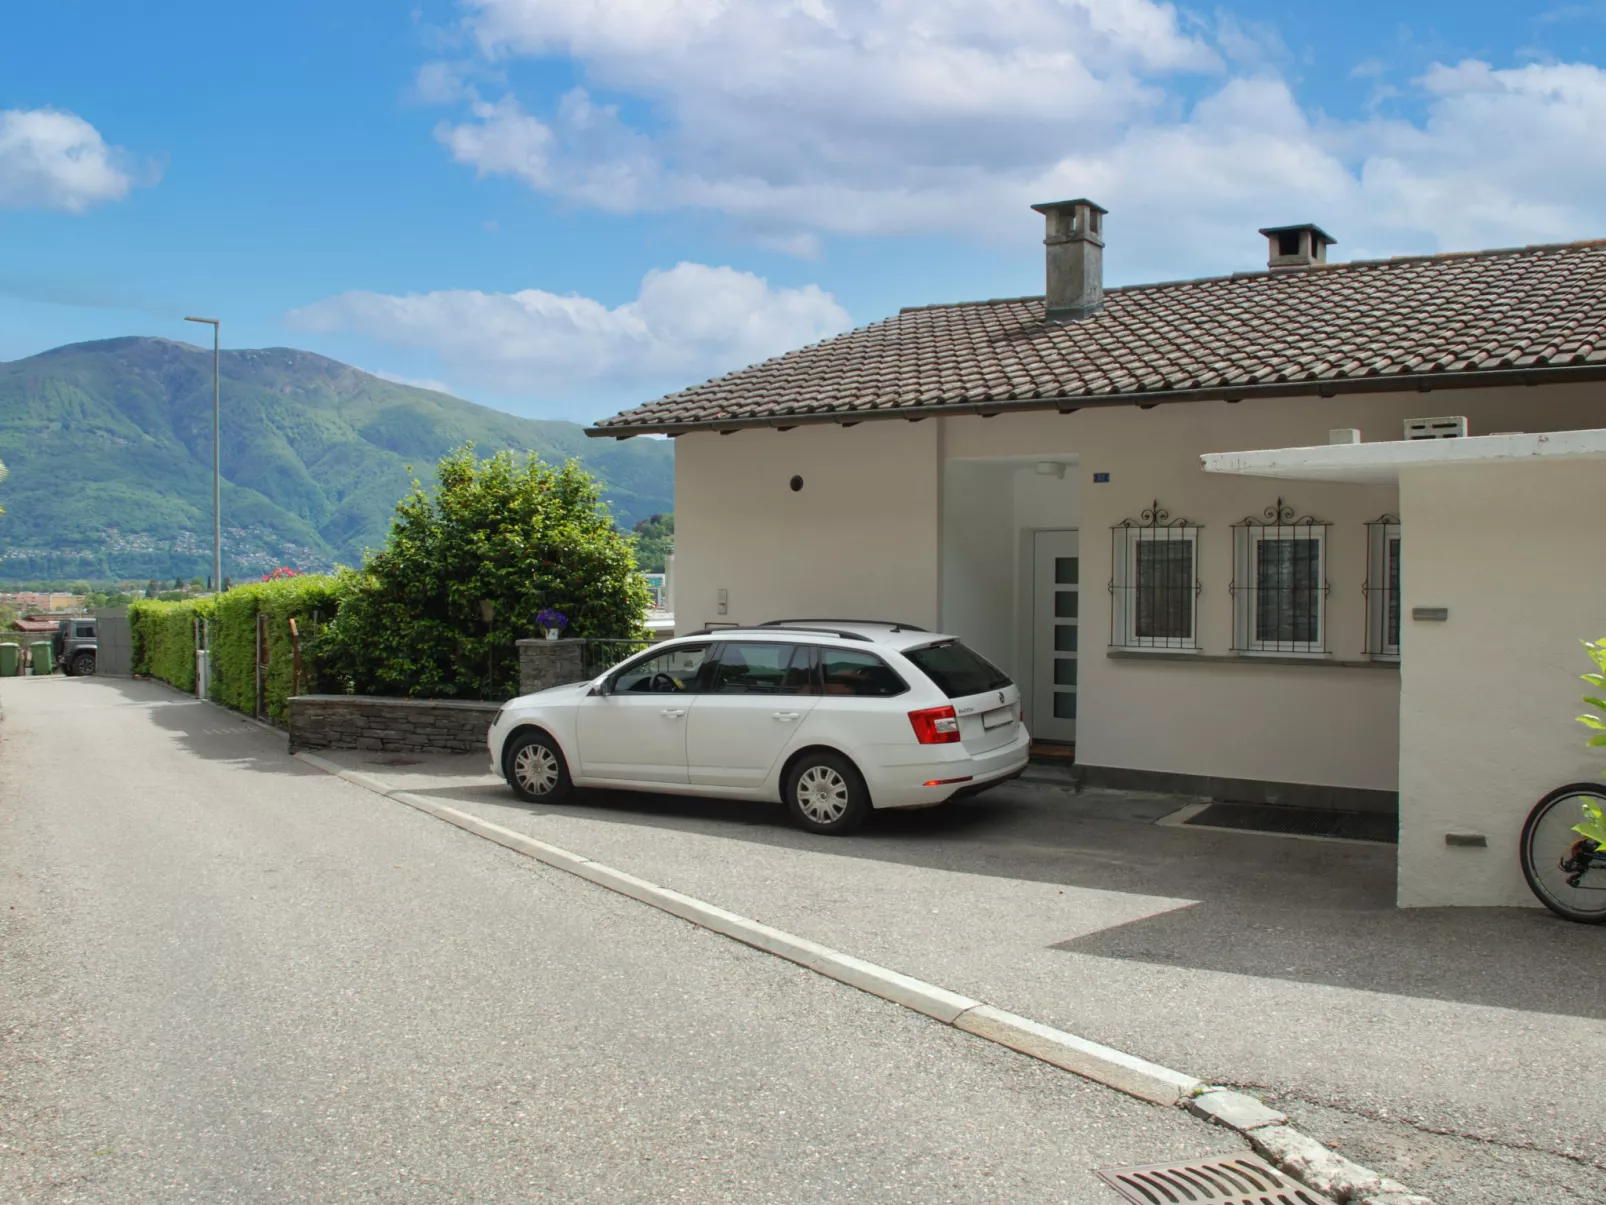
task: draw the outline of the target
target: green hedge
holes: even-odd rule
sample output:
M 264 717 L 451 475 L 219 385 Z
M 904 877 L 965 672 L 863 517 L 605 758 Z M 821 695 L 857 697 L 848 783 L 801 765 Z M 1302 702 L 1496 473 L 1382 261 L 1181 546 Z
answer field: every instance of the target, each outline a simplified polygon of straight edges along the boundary
M 158 678 L 186 692 L 194 693 L 195 685 L 194 626 L 197 619 L 209 618 L 214 612 L 213 599 L 208 598 L 181 602 L 137 601 L 131 604 L 128 611 L 133 646 L 132 653 L 133 672 Z
M 301 631 L 305 675 L 298 687 L 303 692 L 319 690 L 314 615 L 326 624 L 339 606 L 335 575 L 307 575 L 294 578 L 237 586 L 219 597 L 180 602 L 139 601 L 129 607 L 133 646 L 133 672 L 157 678 L 189 693 L 195 689 L 194 623 L 197 618 L 214 618 L 212 633 L 212 698 L 246 715 L 256 712 L 256 634 L 258 613 L 267 616 L 269 667 L 263 689 L 267 713 L 273 720 L 285 717 L 294 661 L 289 619 L 295 618 Z

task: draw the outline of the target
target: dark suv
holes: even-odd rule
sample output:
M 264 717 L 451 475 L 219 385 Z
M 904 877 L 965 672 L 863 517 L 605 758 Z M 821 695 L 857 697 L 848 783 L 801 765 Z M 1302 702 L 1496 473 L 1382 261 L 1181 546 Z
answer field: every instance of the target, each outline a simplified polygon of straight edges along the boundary
M 52 635 L 52 646 L 55 665 L 68 675 L 89 676 L 95 673 L 98 648 L 98 627 L 94 618 L 74 618 L 60 621 L 57 631 Z

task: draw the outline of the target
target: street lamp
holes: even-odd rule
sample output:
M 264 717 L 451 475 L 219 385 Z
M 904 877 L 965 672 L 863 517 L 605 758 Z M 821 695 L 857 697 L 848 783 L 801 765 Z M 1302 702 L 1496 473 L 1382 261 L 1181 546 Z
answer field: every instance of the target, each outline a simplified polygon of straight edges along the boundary
M 223 579 L 221 568 L 220 446 L 219 377 L 219 342 L 220 320 L 214 318 L 186 317 L 186 321 L 212 325 L 214 329 L 214 580 L 214 591 L 220 595 L 223 590 Z

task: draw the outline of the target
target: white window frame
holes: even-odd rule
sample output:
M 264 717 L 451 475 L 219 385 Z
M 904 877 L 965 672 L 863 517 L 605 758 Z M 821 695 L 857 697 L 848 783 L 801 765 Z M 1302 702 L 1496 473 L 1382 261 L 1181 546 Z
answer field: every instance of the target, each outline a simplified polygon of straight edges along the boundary
M 1112 613 L 1114 624 L 1112 646 L 1118 648 L 1175 651 L 1199 651 L 1198 584 L 1200 526 L 1185 525 L 1176 527 L 1134 526 L 1120 529 L 1119 554 L 1114 569 L 1115 598 Z M 1188 576 L 1186 592 L 1190 635 L 1186 637 L 1144 637 L 1137 634 L 1138 569 L 1137 550 L 1142 543 L 1171 543 L 1186 542 L 1191 550 L 1191 572 Z
M 1237 528 L 1235 580 L 1248 583 L 1248 588 L 1239 587 L 1234 594 L 1236 645 L 1240 652 L 1293 656 L 1326 657 L 1327 527 L 1322 524 L 1286 524 Z M 1317 546 L 1316 586 L 1313 595 L 1316 612 L 1313 640 L 1305 641 L 1263 640 L 1255 636 L 1262 587 L 1257 573 L 1260 543 L 1267 541 L 1314 541 Z
M 1399 641 L 1390 643 L 1388 637 L 1389 568 L 1391 546 L 1398 540 L 1401 544 L 1401 557 L 1403 557 L 1403 542 L 1401 538 L 1401 523 L 1368 523 L 1367 623 L 1369 655 L 1378 660 L 1397 660 L 1400 656 Z M 1397 600 L 1396 605 L 1402 607 L 1402 601 Z M 1400 567 L 1403 580 L 1403 561 Z M 1403 609 L 1401 627 L 1403 631 Z

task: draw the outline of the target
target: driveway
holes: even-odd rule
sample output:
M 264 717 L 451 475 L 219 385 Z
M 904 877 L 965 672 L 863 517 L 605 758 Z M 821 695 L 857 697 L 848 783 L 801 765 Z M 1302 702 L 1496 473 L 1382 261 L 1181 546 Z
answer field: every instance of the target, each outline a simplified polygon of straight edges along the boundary
M 1606 1133 L 1592 1080 L 1577 1069 L 1606 1046 L 1606 930 L 1562 923 L 1540 909 L 1396 910 L 1393 847 L 1155 826 L 1180 800 L 1013 785 L 943 811 L 877 814 L 856 838 L 819 838 L 789 828 L 781 808 L 628 793 L 592 793 L 560 808 L 523 805 L 474 757 L 440 759 L 353 753 L 328 755 L 386 781 L 726 908 L 1211 1081 L 1249 1087 L 1274 1101 L 1303 1128 L 1357 1160 L 1451 1203 L 1606 1202 Z
M 0 682 L 0 1199 L 36 1202 L 867 1202 L 1114 1202 L 1093 1169 L 1242 1149 L 1237 1135 L 1081 1080 L 544 867 L 288 758 L 282 737 L 152 683 L 54 679 Z M 690 862 L 717 850 L 736 855 L 735 878 L 779 858 L 828 889 L 840 865 L 887 866 L 745 837 L 778 830 L 694 817 L 580 809 L 574 822 L 650 845 L 656 835 Z M 500 817 L 538 826 L 566 819 L 513 811 L 476 796 Z

